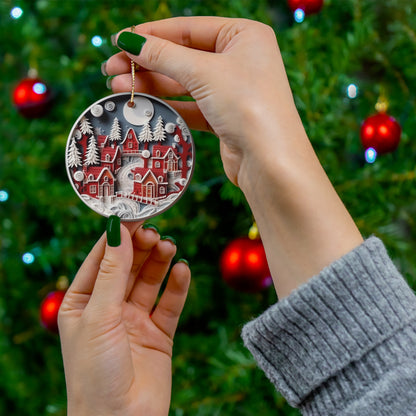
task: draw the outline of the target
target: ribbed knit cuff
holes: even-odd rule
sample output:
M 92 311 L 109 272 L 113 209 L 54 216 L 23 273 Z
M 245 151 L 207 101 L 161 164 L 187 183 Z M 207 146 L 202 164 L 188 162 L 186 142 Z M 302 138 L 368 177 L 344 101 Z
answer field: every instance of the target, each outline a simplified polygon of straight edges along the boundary
M 398 356 L 403 356 L 403 349 L 407 345 L 416 343 L 415 329 L 409 324 L 416 319 L 416 297 L 390 259 L 381 240 L 371 237 L 358 247 L 325 269 L 291 294 L 270 308 L 258 318 L 243 327 L 242 336 L 246 346 L 252 353 L 259 365 L 292 406 L 309 408 L 308 414 L 337 414 L 335 410 L 341 401 L 347 401 L 358 394 L 357 390 L 368 386 L 397 363 Z

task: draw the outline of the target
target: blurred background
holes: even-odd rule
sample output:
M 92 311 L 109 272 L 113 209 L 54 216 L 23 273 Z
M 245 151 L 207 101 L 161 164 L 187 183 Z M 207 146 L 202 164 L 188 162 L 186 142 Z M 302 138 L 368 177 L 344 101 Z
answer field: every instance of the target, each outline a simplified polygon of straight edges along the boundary
M 65 383 L 58 336 L 54 331 L 59 294 L 72 279 L 87 253 L 104 230 L 106 220 L 85 206 L 72 189 L 66 174 L 64 152 L 68 135 L 75 120 L 93 102 L 110 94 L 99 65 L 117 50 L 111 45 L 110 36 L 123 28 L 150 20 L 182 15 L 215 15 L 256 19 L 271 25 L 276 31 L 297 105 L 312 143 L 330 178 L 365 237 L 375 235 L 382 238 L 395 262 L 412 286 L 416 289 L 416 199 L 416 113 L 416 0 L 410 0 L 216 0 L 113 0 L 30 0 L 12 1 L 0 0 L 0 390 L 0 415 L 66 415 Z M 212 135 L 193 132 L 196 148 L 196 163 L 193 179 L 184 197 L 173 208 L 150 221 L 159 227 L 161 234 L 175 236 L 178 246 L 178 256 L 189 260 L 193 274 L 191 290 L 180 324 L 174 350 L 174 379 L 171 415 L 298 415 L 272 387 L 243 346 L 240 336 L 241 326 L 278 300 L 271 286 L 261 291 L 268 267 L 259 255 L 253 267 L 242 266 L 235 273 L 227 260 L 220 264 L 220 258 L 230 244 L 245 259 L 256 244 L 252 215 L 239 190 L 227 181 L 220 162 L 218 139 Z

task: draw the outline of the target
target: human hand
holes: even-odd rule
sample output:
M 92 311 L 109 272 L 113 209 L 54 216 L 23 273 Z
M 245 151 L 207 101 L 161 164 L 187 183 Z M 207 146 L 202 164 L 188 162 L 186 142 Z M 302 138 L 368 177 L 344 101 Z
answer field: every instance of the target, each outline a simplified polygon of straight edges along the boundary
M 171 391 L 171 359 L 174 333 L 185 301 L 190 281 L 190 271 L 187 265 L 180 261 L 172 268 L 167 285 L 155 309 L 153 310 L 161 285 L 176 251 L 176 246 L 168 239 L 161 239 L 156 230 L 142 228 L 139 224 L 129 225 L 130 231 L 121 224 L 121 244 L 110 247 L 105 234 L 101 237 L 84 262 L 64 298 L 58 318 L 68 395 L 68 416 L 92 415 L 109 416 L 149 415 L 156 416 L 168 414 Z M 120 228 L 117 219 L 112 225 L 111 238 Z
M 283 297 L 333 261 L 361 243 L 362 237 L 329 181 L 313 150 L 296 109 L 275 35 L 270 27 L 254 21 L 213 17 L 189 17 L 150 22 L 136 26 L 134 35 L 127 29 L 115 37 L 117 45 L 124 51 L 111 57 L 104 66 L 104 72 L 114 76 L 111 85 L 114 92 L 129 91 L 131 87 L 130 58 L 142 68 L 136 75 L 136 90 L 162 97 L 189 95 L 196 100 L 192 102 L 169 101 L 193 129 L 212 130 L 219 136 L 222 160 L 227 177 L 242 189 L 251 208 L 259 228 L 278 296 Z
M 142 24 L 135 27 L 136 36 L 127 29 L 115 37 L 117 45 L 124 51 L 111 57 L 103 69 L 110 75 L 116 75 L 111 85 L 115 92 L 129 91 L 131 87 L 130 70 L 130 58 L 142 68 L 136 75 L 136 90 L 162 97 L 189 95 L 194 98 L 194 102 L 169 101 L 193 129 L 207 130 L 212 129 L 220 139 L 221 156 L 227 177 L 242 189 L 258 224 L 278 296 L 283 297 L 323 268 L 361 243 L 362 238 L 352 219 L 330 183 L 310 143 L 296 109 L 275 35 L 270 27 L 254 21 L 213 17 L 190 17 L 170 19 Z
M 244 187 L 244 178 L 262 165 L 270 153 L 270 147 L 277 148 L 276 139 L 304 135 L 303 127 L 295 107 L 274 32 L 270 27 L 255 21 L 214 17 L 193 17 L 189 18 L 176 18 L 142 24 L 135 27 L 135 32 L 144 35 L 144 39 L 125 30 L 117 44 L 125 50 L 133 50 L 134 54 L 122 52 L 113 56 L 106 62 L 105 71 L 108 75 L 118 75 L 110 81 L 114 92 L 130 91 L 131 87 L 130 59 L 134 60 L 142 69 L 137 73 L 135 87 L 137 91 L 163 97 L 192 96 L 195 102 L 169 100 L 170 104 L 184 117 L 191 129 L 212 130 L 220 139 L 222 161 L 227 175 L 233 183 Z M 139 55 L 140 44 L 145 40 L 144 44 Z M 273 124 L 273 129 L 266 128 L 268 124 Z

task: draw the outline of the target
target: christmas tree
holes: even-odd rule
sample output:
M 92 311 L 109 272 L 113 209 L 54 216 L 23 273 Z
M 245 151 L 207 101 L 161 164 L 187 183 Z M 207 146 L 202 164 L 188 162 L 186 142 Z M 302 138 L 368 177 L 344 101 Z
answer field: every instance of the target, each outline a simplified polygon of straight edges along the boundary
M 85 164 L 88 165 L 95 165 L 99 163 L 99 153 L 96 141 L 93 135 L 89 138 L 87 150 L 85 157 Z
M 143 142 L 148 144 L 149 142 L 153 140 L 153 134 L 149 123 L 148 122 L 144 124 L 144 125 L 140 132 L 139 137 L 139 142 Z
M 416 290 L 416 181 L 415 156 L 416 106 L 415 97 L 416 1 L 326 0 L 319 12 L 299 18 L 290 9 L 286 0 L 219 0 L 210 3 L 193 0 L 102 1 L 2 0 L 0 6 L 2 26 L 0 59 L 1 63 L 0 108 L 2 123 L 0 152 L 0 414 L 23 415 L 66 415 L 65 383 L 58 336 L 44 329 L 39 321 L 39 305 L 63 274 L 71 280 L 88 252 L 104 230 L 106 220 L 84 205 L 69 184 L 65 167 L 65 148 L 71 127 L 82 112 L 95 101 L 110 94 L 100 71 L 100 63 L 118 50 L 111 45 L 110 35 L 138 23 L 178 15 L 217 15 L 255 19 L 271 25 L 275 29 L 297 105 L 311 141 L 326 171 L 364 236 L 376 235 L 384 241 L 390 254 L 412 287 Z M 173 368 L 174 379 L 171 415 L 299 415 L 298 411 L 289 407 L 257 367 L 240 339 L 241 326 L 277 300 L 272 287 L 258 293 L 241 293 L 227 286 L 221 278 L 219 259 L 228 242 L 246 234 L 254 221 L 241 192 L 226 179 L 219 156 L 218 140 L 211 134 L 192 132 L 196 147 L 196 159 L 193 179 L 185 195 L 175 206 L 152 220 L 164 235 L 175 236 L 178 246 L 177 258 L 189 259 L 193 276 L 190 292 L 175 341 Z M 375 112 L 376 102 L 389 107 L 383 109 L 396 119 L 402 128 L 400 143 L 395 151 L 366 158 L 360 139 L 361 123 Z M 49 88 L 51 103 L 39 113 L 34 102 L 22 112 L 21 101 L 13 103 L 13 90 L 29 73 L 44 81 L 36 84 L 40 92 Z M 70 162 L 74 167 L 82 165 L 74 139 L 97 144 L 90 121 L 81 121 L 80 134 L 86 138 L 71 138 Z M 111 140 L 120 140 L 115 121 Z M 95 151 L 91 150 L 90 165 L 95 163 Z M 158 141 L 163 139 L 160 133 L 153 132 Z M 148 130 L 145 141 L 154 135 Z
M 166 139 L 166 134 L 162 117 L 160 115 L 159 117 L 153 133 L 153 140 L 156 141 L 162 142 L 163 141 Z
M 76 146 L 76 143 L 74 138 L 72 138 L 71 141 L 68 154 L 68 158 L 67 162 L 69 167 L 75 167 L 82 166 L 82 163 L 81 156 L 80 152 Z
M 121 128 L 117 117 L 115 117 L 113 122 L 109 137 L 110 141 L 116 141 L 116 142 L 121 140 Z

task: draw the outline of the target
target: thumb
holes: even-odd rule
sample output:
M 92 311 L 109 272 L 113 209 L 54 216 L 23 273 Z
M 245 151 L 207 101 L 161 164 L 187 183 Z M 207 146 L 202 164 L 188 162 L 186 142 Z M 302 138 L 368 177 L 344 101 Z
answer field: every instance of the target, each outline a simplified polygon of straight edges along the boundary
M 195 83 L 203 77 L 204 73 L 209 66 L 206 62 L 210 55 L 206 52 L 186 47 L 158 37 L 146 34 L 145 37 L 132 32 L 125 31 L 120 33 L 117 40 L 117 46 L 126 52 L 130 59 L 146 69 L 160 73 L 178 82 L 191 93 L 197 89 Z
M 97 307 L 119 306 L 123 302 L 132 265 L 133 259 L 133 249 L 132 242 L 129 230 L 125 226 L 120 224 L 120 218 L 116 216 L 110 216 L 107 223 L 107 242 L 103 259 L 102 258 L 93 291 L 89 302 L 90 306 Z

